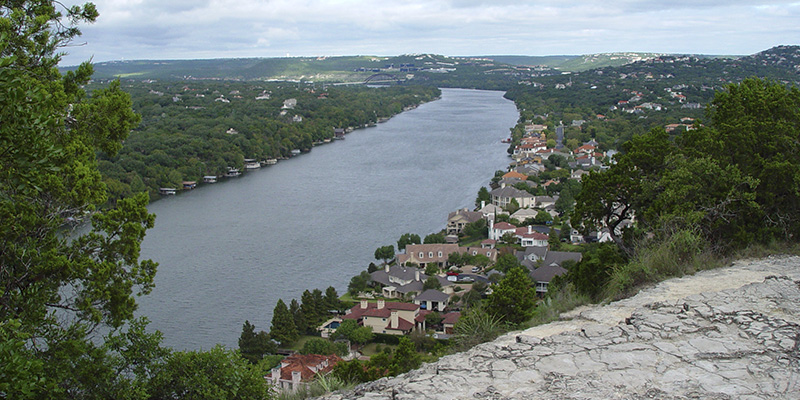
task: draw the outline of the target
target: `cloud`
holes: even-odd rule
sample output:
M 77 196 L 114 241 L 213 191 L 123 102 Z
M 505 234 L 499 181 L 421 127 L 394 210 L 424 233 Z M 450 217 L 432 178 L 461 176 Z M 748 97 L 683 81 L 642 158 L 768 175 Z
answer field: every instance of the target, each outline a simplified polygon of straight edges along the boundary
M 71 47 L 65 62 L 77 63 L 95 54 L 95 61 L 144 58 L 253 57 L 259 56 L 372 54 L 387 55 L 415 52 L 429 52 L 452 55 L 519 54 L 537 55 L 556 54 L 579 54 L 616 51 L 749 54 L 779 44 L 799 44 L 800 32 L 797 23 L 800 5 L 797 1 L 693 0 L 587 0 L 566 2 L 553 0 L 536 1 L 500 0 L 384 0 L 379 2 L 360 0 L 97 0 L 96 4 L 100 13 L 97 23 L 83 28 L 85 46 Z

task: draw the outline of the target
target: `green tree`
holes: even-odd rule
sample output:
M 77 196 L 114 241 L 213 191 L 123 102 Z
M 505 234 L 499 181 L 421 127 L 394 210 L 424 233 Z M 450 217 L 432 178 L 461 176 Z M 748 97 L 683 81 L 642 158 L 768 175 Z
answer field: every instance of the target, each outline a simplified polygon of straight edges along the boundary
M 411 370 L 417 368 L 421 365 L 421 356 L 416 352 L 415 345 L 406 337 L 404 336 L 399 339 L 399 344 L 392 357 L 390 366 L 389 368 L 392 375 L 397 375 Z
M 480 207 L 482 203 L 485 204 L 491 204 L 492 202 L 491 195 L 486 187 L 481 187 L 478 192 L 478 193 L 477 197 L 475 201 L 475 205 L 476 207 Z
M 283 300 L 279 299 L 273 311 L 273 315 L 269 334 L 271 338 L 277 341 L 280 345 L 285 346 L 290 344 L 298 339 L 298 331 L 294 324 L 294 320 Z
M 466 237 L 471 238 L 475 238 L 488 237 L 488 228 L 487 221 L 482 218 L 477 221 L 466 224 L 462 230 L 462 234 Z
M 444 233 L 440 232 L 436 233 L 432 233 L 425 236 L 424 240 L 424 244 L 431 244 L 444 243 L 446 242 Z
M 513 254 L 507 253 L 499 256 L 495 263 L 494 268 L 499 271 L 506 273 L 513 268 L 521 266 L 519 260 Z
M 172 353 L 163 365 L 156 369 L 152 378 L 148 389 L 147 398 L 158 399 L 229 399 L 233 398 L 259 400 L 271 397 L 272 393 L 268 381 L 264 378 L 266 372 L 242 359 L 235 351 L 226 350 L 219 345 L 206 352 L 198 351 L 185 351 Z
M 550 251 L 558 251 L 561 245 L 560 236 L 555 229 L 556 228 L 551 228 L 548 237 L 548 246 Z
M 335 354 L 341 356 L 345 356 L 348 352 L 347 345 L 344 343 L 335 343 L 323 338 L 312 338 L 305 342 L 300 352 L 303 354 L 313 354 L 328 355 Z
M 0 263 L 0 321 L 4 322 L 1 333 L 12 342 L 6 344 L 8 352 L 0 352 L 0 365 L 20 367 L 13 383 L 1 389 L 8 398 L 25 398 L 34 394 L 24 388 L 35 387 L 50 397 L 99 397 L 122 390 L 127 378 L 97 379 L 118 367 L 109 363 L 125 359 L 103 344 L 91 342 L 93 333 L 103 329 L 114 335 L 125 332 L 125 324 L 132 320 L 136 307 L 135 294 L 150 292 L 157 265 L 149 260 L 139 261 L 140 243 L 147 229 L 153 226 L 154 216 L 147 213 L 147 196 L 132 196 L 107 209 L 100 209 L 106 200 L 107 190 L 98 171 L 96 155 L 114 156 L 140 118 L 132 112 L 130 98 L 116 82 L 88 97 L 82 88 L 90 79 L 92 68 L 88 62 L 62 76 L 56 67 L 61 57 L 59 50 L 81 34 L 77 24 L 96 21 L 98 14 L 92 3 L 65 8 L 61 3 L 45 1 L 14 1 L 0 5 L 0 154 Z M 68 238 L 61 226 L 66 219 L 80 218 L 93 212 L 91 232 Z M 19 355 L 31 363 L 15 361 Z
M 357 295 L 358 293 L 366 290 L 371 279 L 370 274 L 363 270 L 359 275 L 353 276 L 348 286 L 348 292 L 353 296 Z
M 345 308 L 340 299 L 336 290 L 333 286 L 330 286 L 326 289 L 324 299 L 325 311 L 333 310 L 337 310 L 337 311 L 341 310 Z
M 420 244 L 421 242 L 420 236 L 416 234 L 406 233 L 400 236 L 400 238 L 397 242 L 397 246 L 398 250 L 404 250 L 408 244 Z
M 523 267 L 518 266 L 510 269 L 505 276 L 494 289 L 487 302 L 487 310 L 489 313 L 497 316 L 504 321 L 513 324 L 519 324 L 528 320 L 532 317 L 536 300 L 535 290 L 532 286 L 532 282 Z
M 427 275 L 432 276 L 438 274 L 439 270 L 439 266 L 435 263 L 427 263 L 425 269 L 424 273 Z
M 434 289 L 438 290 L 442 288 L 441 284 L 436 276 L 429 276 L 423 284 L 423 290 Z
M 599 299 L 605 284 L 609 281 L 611 273 L 615 267 L 624 264 L 627 260 L 617 247 L 608 243 L 601 243 L 596 249 L 585 253 L 581 261 L 576 265 L 568 270 L 567 276 L 567 280 L 573 284 L 578 291 L 591 297 L 596 300 Z
M 255 326 L 251 324 L 246 320 L 243 326 L 242 331 L 238 343 L 240 354 L 253 364 L 257 364 L 265 355 L 274 353 L 277 349 L 275 343 L 272 341 L 267 333 L 263 331 L 255 332 Z
M 387 264 L 388 260 L 394 258 L 395 254 L 393 245 L 386 245 L 388 246 L 383 246 L 376 249 L 373 257 L 377 260 L 382 260 L 383 264 Z

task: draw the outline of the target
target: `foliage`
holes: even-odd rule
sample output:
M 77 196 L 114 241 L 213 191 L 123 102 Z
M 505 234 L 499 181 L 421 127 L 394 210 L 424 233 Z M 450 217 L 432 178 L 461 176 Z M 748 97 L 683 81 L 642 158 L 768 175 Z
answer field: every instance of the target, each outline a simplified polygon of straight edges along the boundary
M 521 267 L 519 260 L 513 254 L 509 253 L 505 253 L 500 255 L 494 265 L 494 269 L 506 273 L 512 269 L 517 267 Z
M 478 344 L 493 340 L 505 331 L 506 327 L 500 318 L 488 312 L 485 308 L 479 307 L 474 307 L 463 313 L 454 326 L 454 334 L 451 339 L 454 351 L 462 351 L 470 348 Z
M 399 344 L 392 357 L 389 369 L 392 375 L 398 375 L 411 370 L 417 368 L 421 365 L 421 356 L 416 351 L 414 343 L 407 337 L 404 336 L 399 339 Z
M 329 340 L 315 337 L 305 342 L 300 352 L 303 354 L 313 354 L 328 355 L 335 354 L 341 356 L 346 356 L 349 352 L 346 343 L 342 342 L 334 343 Z
M 386 245 L 388 246 L 383 246 L 376 249 L 374 255 L 375 259 L 382 260 L 384 265 L 391 259 L 395 257 L 394 246 L 392 245 Z
M 484 238 L 488 237 L 488 228 L 487 221 L 482 218 L 476 221 L 466 224 L 463 229 L 462 233 L 465 238 Z
M 228 399 L 232 398 L 247 399 L 263 399 L 271 396 L 271 390 L 267 381 L 262 377 L 267 373 L 251 365 L 234 351 L 227 350 L 220 346 L 216 346 L 207 352 L 189 351 L 171 353 L 163 365 L 156 369 L 148 393 L 148 397 L 154 399 Z
M 424 272 L 426 275 L 431 276 L 438 274 L 439 271 L 439 267 L 437 263 L 427 263 Z
M 353 276 L 348 286 L 348 293 L 354 296 L 358 293 L 366 290 L 371 278 L 370 274 L 363 270 L 359 275 Z
M 423 290 L 433 289 L 438 290 L 442 288 L 442 286 L 439 280 L 436 276 L 429 276 L 423 284 Z
M 374 336 L 370 327 L 359 326 L 355 320 L 348 319 L 343 321 L 337 329 L 331 336 L 334 339 L 344 338 L 349 340 L 354 343 L 360 344 L 364 344 L 371 341 Z
M 269 334 L 271 338 L 275 340 L 283 346 L 290 344 L 299 338 L 298 331 L 294 323 L 294 319 L 282 299 L 279 299 L 273 311 L 273 317 L 271 322 L 271 326 Z
M 238 343 L 240 354 L 253 364 L 257 364 L 266 355 L 276 353 L 277 347 L 265 331 L 255 332 L 255 326 L 251 324 L 246 320 L 243 326 L 241 334 Z
M 432 233 L 425 236 L 423 243 L 426 244 L 431 244 L 444 243 L 446 242 L 444 233 L 442 232 L 438 232 L 440 233 Z
M 407 244 L 420 244 L 421 240 L 419 235 L 410 233 L 404 233 L 397 242 L 397 246 L 398 250 L 404 250 Z
M 485 186 L 483 186 L 479 189 L 475 202 L 475 207 L 479 207 L 483 204 L 491 204 L 492 202 L 491 196 L 488 190 Z
M 604 286 L 609 280 L 611 273 L 615 267 L 622 265 L 627 261 L 625 257 L 616 246 L 610 243 L 602 243 L 591 251 L 584 253 L 581 261 L 574 267 L 569 270 L 567 274 L 567 280 L 572 283 L 577 291 L 590 297 L 596 300 L 602 292 Z
M 487 303 L 487 312 L 495 315 L 503 321 L 512 324 L 519 324 L 524 322 L 531 318 L 536 300 L 536 294 L 526 270 L 521 265 L 508 270 L 505 277 L 494 288 L 493 292 L 489 296 Z

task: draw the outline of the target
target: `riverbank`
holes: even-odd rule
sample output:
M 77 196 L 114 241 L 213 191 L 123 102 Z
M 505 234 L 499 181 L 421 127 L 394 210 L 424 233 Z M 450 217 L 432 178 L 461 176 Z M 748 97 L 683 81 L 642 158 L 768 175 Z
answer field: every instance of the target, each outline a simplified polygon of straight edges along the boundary
M 177 349 L 211 348 L 218 343 L 236 349 L 243 322 L 248 319 L 258 330 L 269 330 L 273 307 L 281 297 L 287 303 L 307 289 L 334 287 L 343 294 L 351 277 L 368 266 L 377 247 L 395 242 L 405 232 L 439 232 L 451 210 L 472 206 L 477 189 L 488 184 L 487 172 L 506 168 L 508 160 L 502 140 L 520 116 L 512 102 L 501 97 L 504 93 L 444 88 L 440 100 L 421 105 L 369 130 L 354 130 L 340 145 L 316 147 L 313 157 L 294 157 L 269 167 L 269 173 L 245 175 L 209 190 L 202 188 L 152 203 L 148 209 L 157 215 L 156 224 L 143 241 L 141 258 L 150 258 L 160 264 L 152 294 L 140 298 L 138 314 L 151 318 L 150 328 L 164 332 L 164 345 Z

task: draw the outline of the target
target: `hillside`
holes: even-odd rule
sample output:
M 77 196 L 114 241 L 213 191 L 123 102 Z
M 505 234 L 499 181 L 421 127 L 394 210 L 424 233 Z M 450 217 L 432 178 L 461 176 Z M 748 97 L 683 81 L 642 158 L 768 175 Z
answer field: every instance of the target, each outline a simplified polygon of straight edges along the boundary
M 355 399 L 451 399 L 455 398 L 536 399 L 658 398 L 665 399 L 703 398 L 721 399 L 740 398 L 788 398 L 800 391 L 800 384 L 795 378 L 800 371 L 800 285 L 800 257 L 771 257 L 766 259 L 737 262 L 730 267 L 705 271 L 692 276 L 667 280 L 628 299 L 571 313 L 569 319 L 508 334 L 463 353 L 451 355 L 406 374 L 360 386 L 353 392 L 326 396 L 328 400 Z

